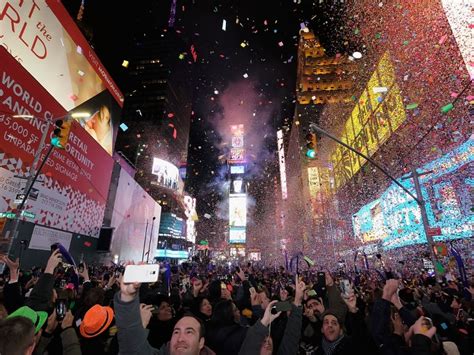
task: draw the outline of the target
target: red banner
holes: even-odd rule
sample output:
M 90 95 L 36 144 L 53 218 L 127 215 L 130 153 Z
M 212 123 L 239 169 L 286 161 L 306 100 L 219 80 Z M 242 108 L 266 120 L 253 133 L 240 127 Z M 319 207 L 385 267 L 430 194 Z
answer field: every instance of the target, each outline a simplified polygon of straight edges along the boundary
M 65 150 L 54 149 L 46 163 L 26 205 L 26 210 L 33 216 L 32 221 L 43 225 L 87 235 L 98 236 L 102 222 L 108 191 L 113 161 L 108 154 L 77 122 L 73 122 L 68 143 Z M 66 115 L 65 109 L 1 46 L 0 47 L 0 212 L 12 211 L 17 205 L 17 195 L 23 193 L 32 163 L 39 148 L 40 140 L 49 122 L 46 144 L 50 143 L 55 120 Z M 31 115 L 35 118 L 15 118 L 14 115 Z M 45 148 L 41 155 L 40 163 L 47 152 Z

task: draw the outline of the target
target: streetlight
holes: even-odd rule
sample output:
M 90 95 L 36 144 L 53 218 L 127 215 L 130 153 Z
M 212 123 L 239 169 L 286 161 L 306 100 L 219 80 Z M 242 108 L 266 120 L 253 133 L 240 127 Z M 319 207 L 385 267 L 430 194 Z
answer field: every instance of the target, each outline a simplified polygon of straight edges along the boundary
M 420 209 L 424 231 L 428 242 L 429 250 L 435 273 L 438 278 L 440 276 L 437 270 L 438 259 L 434 251 L 434 242 L 431 234 L 424 201 L 423 198 L 419 181 L 419 176 L 424 174 L 419 174 L 416 169 L 412 167 L 412 177 L 414 181 L 416 196 L 415 196 L 398 181 L 393 177 L 381 166 L 369 157 L 356 150 L 352 147 L 337 138 L 314 123 L 309 123 L 310 130 L 317 131 L 350 150 L 365 159 L 377 168 L 411 197 L 418 205 Z
M 12 229 L 8 233 L 9 239 L 8 244 L 7 255 L 11 254 L 14 242 L 18 236 L 19 219 L 23 214 L 23 209 L 35 182 L 37 179 L 41 170 L 46 162 L 54 147 L 61 147 L 55 144 L 56 141 L 50 141 L 50 146 L 46 155 L 38 168 L 37 167 L 43 150 L 46 145 L 46 140 L 49 132 L 49 128 L 52 121 L 51 119 L 45 119 L 45 126 L 43 128 L 41 139 L 32 164 L 31 167 L 29 176 L 26 183 L 25 192 L 21 201 L 16 210 Z M 12 115 L 13 118 L 30 119 L 35 117 L 31 115 Z M 57 138 L 57 141 L 66 142 L 67 138 L 59 140 L 59 133 L 64 130 L 59 126 L 59 130 L 53 139 Z M 0 263 L 0 272 L 2 272 L 6 264 Z M 61 116 L 56 123 L 61 122 L 60 126 L 64 123 Z M 68 134 L 70 126 L 69 126 L 63 131 Z M 11 111 L 6 113 L 11 114 Z

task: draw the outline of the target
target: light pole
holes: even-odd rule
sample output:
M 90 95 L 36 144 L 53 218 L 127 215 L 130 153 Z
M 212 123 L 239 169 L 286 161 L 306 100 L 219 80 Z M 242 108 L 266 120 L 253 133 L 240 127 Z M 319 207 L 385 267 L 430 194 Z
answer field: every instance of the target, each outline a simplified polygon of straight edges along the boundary
M 316 131 L 322 134 L 365 159 L 377 168 L 411 197 L 419 206 L 421 213 L 423 226 L 427 240 L 430 254 L 436 276 L 439 278 L 439 274 L 436 267 L 438 262 L 436 254 L 434 252 L 434 245 L 432 237 L 429 231 L 430 229 L 425 206 L 425 203 L 422 196 L 421 189 L 418 178 L 420 175 L 416 170 L 416 168 L 412 168 L 412 176 L 414 180 L 415 189 L 417 196 L 415 196 L 397 180 L 389 174 L 386 170 L 373 160 L 337 138 L 314 123 L 309 123 L 310 130 Z
M 16 210 L 16 211 L 12 228 L 4 237 L 8 239 L 7 256 L 11 254 L 14 242 L 18 236 L 18 232 L 19 222 L 21 217 L 23 213 L 23 209 L 33 186 L 41 170 L 49 156 L 52 150 L 52 145 L 40 167 L 36 170 L 37 165 L 39 161 L 43 150 L 45 146 L 46 139 L 49 131 L 50 122 L 47 118 L 43 127 L 43 130 L 39 145 L 32 164 L 31 167 L 30 174 L 27 180 L 25 188 L 25 192 L 22 199 Z M 14 115 L 13 118 L 30 119 L 34 116 L 24 115 Z M 0 263 L 0 272 L 2 272 L 6 264 Z

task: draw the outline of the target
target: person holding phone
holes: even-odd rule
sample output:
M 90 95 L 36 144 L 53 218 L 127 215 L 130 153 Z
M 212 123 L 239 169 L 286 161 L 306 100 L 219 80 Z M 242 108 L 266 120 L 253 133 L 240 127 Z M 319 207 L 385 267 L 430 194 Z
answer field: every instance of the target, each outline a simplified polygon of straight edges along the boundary
M 201 321 L 193 316 L 185 316 L 180 319 L 174 327 L 172 336 L 170 341 L 159 349 L 152 347 L 147 340 L 147 330 L 143 327 L 139 297 L 140 283 L 136 282 L 132 283 L 124 283 L 122 277 L 120 280 L 120 291 L 115 294 L 114 301 L 115 314 L 119 347 L 121 353 L 150 355 L 158 355 L 162 354 L 167 355 L 176 355 L 185 353 L 190 355 L 213 354 L 205 345 L 205 331 L 204 326 Z

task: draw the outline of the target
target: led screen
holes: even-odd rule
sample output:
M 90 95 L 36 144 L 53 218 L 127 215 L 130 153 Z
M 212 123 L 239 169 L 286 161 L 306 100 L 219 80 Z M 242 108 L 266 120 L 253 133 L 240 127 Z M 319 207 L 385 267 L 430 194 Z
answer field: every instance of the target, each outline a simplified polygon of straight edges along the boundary
M 372 156 L 400 125 L 406 120 L 406 116 L 399 88 L 395 78 L 395 73 L 389 51 L 386 51 L 380 59 L 376 68 L 348 118 L 340 138 L 344 142 L 348 144 L 365 155 Z M 365 164 L 366 160 L 361 158 L 341 145 L 333 152 L 331 159 L 334 165 L 336 189 L 341 186 L 360 170 L 361 166 Z
M 245 243 L 246 239 L 246 232 L 245 228 L 233 228 L 231 227 L 229 231 L 229 242 L 232 243 Z
M 441 235 L 434 236 L 434 241 L 440 241 L 471 237 L 474 226 L 474 213 L 472 209 L 472 198 L 474 190 L 474 139 L 472 135 L 469 140 L 446 155 L 427 164 L 421 168 L 419 172 L 431 172 L 420 177 L 421 190 L 426 204 L 426 209 L 430 228 L 441 228 Z M 396 185 L 392 184 L 382 195 L 379 199 L 361 208 L 353 217 L 353 227 L 355 236 L 365 241 L 381 239 L 383 247 L 389 249 L 413 244 L 426 243 L 426 237 L 422 222 L 420 209 L 415 201 Z M 406 188 L 415 193 L 412 179 L 399 180 Z
M 231 175 L 232 174 L 243 174 L 245 171 L 245 167 L 242 165 L 232 165 L 230 168 Z
M 246 195 L 229 195 L 229 223 L 230 227 L 245 227 L 247 222 L 246 215 L 247 208 L 246 203 Z
M 157 175 L 157 179 L 158 185 L 171 189 L 176 190 L 178 189 L 179 171 L 177 167 L 169 162 L 158 158 L 154 158 L 152 170 L 152 174 Z
M 160 249 L 157 249 L 156 248 L 155 257 L 159 258 L 186 259 L 188 258 L 189 254 L 187 251 L 181 250 Z

